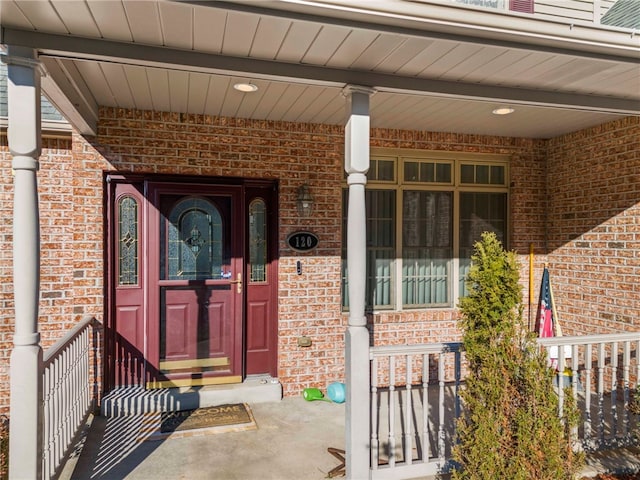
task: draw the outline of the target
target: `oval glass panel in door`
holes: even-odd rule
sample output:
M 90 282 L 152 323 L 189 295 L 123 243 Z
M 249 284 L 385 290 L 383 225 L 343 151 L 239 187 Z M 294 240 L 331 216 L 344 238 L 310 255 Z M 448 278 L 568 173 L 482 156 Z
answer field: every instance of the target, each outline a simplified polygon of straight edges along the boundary
M 167 235 L 167 270 L 168 280 L 201 280 L 222 278 L 223 260 L 223 224 L 221 215 L 216 206 L 206 199 L 190 197 L 178 202 L 170 211 Z

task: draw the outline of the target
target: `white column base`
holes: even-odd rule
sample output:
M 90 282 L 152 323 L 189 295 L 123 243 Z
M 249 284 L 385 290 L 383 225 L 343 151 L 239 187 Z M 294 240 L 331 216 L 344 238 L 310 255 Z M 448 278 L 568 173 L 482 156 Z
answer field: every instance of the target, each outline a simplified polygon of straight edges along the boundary
M 40 373 L 40 366 L 42 362 L 42 350 L 40 346 L 34 345 L 16 345 L 12 351 L 10 377 L 11 399 L 10 435 L 9 480 L 40 479 L 42 470 L 42 460 L 41 456 L 42 434 L 40 423 L 42 416 L 42 381 Z
M 345 336 L 346 353 L 347 377 L 346 417 L 350 420 L 346 423 L 346 436 L 347 440 L 346 451 L 346 478 L 360 480 L 369 478 L 370 462 L 370 452 L 369 448 L 370 440 L 369 432 L 370 422 L 369 416 L 370 408 L 369 375 L 369 331 L 366 327 L 358 326 L 349 326 Z

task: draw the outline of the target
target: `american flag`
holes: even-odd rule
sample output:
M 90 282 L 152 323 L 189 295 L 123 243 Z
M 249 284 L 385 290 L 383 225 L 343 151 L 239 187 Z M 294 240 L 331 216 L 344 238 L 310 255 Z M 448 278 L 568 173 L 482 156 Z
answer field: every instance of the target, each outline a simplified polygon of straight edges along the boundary
M 554 337 L 554 322 L 551 289 L 548 270 L 545 266 L 543 273 L 539 299 L 539 303 L 536 318 L 536 330 L 539 337 Z
M 548 270 L 545 265 L 542 278 L 539 301 L 536 319 L 536 331 L 539 337 L 562 337 L 562 332 L 553 302 L 553 294 Z M 562 349 L 565 359 L 571 358 L 571 347 L 566 345 L 562 347 L 552 346 L 549 350 L 550 367 L 558 368 L 558 355 L 559 349 Z

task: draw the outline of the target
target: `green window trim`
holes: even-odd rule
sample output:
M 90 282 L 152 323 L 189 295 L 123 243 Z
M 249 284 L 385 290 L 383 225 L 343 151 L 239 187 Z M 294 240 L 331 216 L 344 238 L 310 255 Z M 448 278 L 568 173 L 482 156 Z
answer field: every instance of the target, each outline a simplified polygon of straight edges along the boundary
M 365 297 L 367 309 L 372 311 L 436 308 L 453 308 L 466 291 L 465 278 L 468 271 L 473 243 L 480 238 L 481 231 L 493 230 L 508 248 L 508 158 L 504 156 L 471 155 L 448 152 L 386 152 L 378 155 L 374 150 L 365 193 L 367 220 L 367 276 Z M 343 195 L 343 253 L 342 286 L 343 308 L 348 311 L 348 275 L 346 263 L 346 238 L 348 191 L 345 187 Z

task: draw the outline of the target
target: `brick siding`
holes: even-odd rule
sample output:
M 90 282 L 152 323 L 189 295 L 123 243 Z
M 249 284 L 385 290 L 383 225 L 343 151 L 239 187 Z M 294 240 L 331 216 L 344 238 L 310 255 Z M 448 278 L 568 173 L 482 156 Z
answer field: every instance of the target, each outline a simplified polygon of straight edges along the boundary
M 637 284 L 640 277 L 640 116 L 628 118 L 556 138 L 548 142 L 548 243 L 551 280 L 562 326 L 567 334 L 587 332 L 609 333 L 640 330 L 640 289 Z
M 103 171 L 114 171 L 279 179 L 279 376 L 286 395 L 298 395 L 306 385 L 325 387 L 329 382 L 343 379 L 345 315 L 340 310 L 341 192 L 344 139 L 342 126 L 318 125 L 257 121 L 180 114 L 101 108 L 97 138 L 45 139 L 39 178 L 42 224 L 42 278 L 40 324 L 45 348 L 88 312 L 103 320 L 104 265 L 103 233 Z M 616 295 L 618 289 L 628 288 L 640 273 L 634 261 L 639 235 L 638 188 L 640 121 L 630 118 L 549 141 L 374 129 L 371 147 L 400 148 L 503 154 L 511 156 L 510 244 L 522 260 L 522 286 L 528 286 L 528 245 L 533 244 L 536 254 L 535 301 L 543 262 L 550 261 L 558 312 L 571 331 L 587 317 L 600 289 L 609 293 L 598 302 L 599 322 L 590 325 L 603 331 L 637 328 L 637 306 L 629 305 L 633 295 Z M 6 136 L 0 135 L 0 310 L 0 413 L 8 411 L 8 370 L 13 322 L 11 263 L 12 180 Z M 398 344 L 459 339 L 455 308 L 379 314 L 372 321 L 375 344 Z M 320 238 L 320 247 L 309 253 L 295 253 L 284 243 L 288 234 L 299 229 L 312 229 Z M 315 201 L 313 219 L 299 218 L 294 205 L 298 186 L 308 183 Z M 313 339 L 311 348 L 298 347 L 297 339 L 304 334 Z M 586 269 L 607 265 L 606 276 Z M 302 261 L 303 275 L 296 274 L 296 260 Z M 613 284 L 604 290 L 603 278 Z M 619 296 L 615 309 L 609 302 Z

